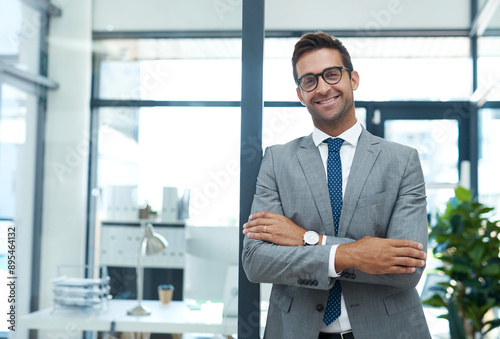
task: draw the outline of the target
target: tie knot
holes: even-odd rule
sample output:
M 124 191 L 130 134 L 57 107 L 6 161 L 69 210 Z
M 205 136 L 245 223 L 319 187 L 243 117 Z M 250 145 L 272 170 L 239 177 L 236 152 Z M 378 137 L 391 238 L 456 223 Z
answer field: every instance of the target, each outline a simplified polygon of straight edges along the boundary
M 329 138 L 324 141 L 328 144 L 328 148 L 329 152 L 339 152 L 340 149 L 344 141 L 343 139 L 339 138 Z

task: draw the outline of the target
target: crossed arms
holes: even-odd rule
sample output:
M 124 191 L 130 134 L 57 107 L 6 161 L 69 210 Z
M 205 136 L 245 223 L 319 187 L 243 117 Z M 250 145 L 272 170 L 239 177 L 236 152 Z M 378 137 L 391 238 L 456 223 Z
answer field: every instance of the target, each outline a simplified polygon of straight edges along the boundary
M 425 266 L 427 232 L 425 194 L 423 179 L 416 151 L 410 153 L 407 166 L 398 185 L 397 195 L 387 227 L 385 237 L 368 235 L 360 237 L 341 237 L 327 236 L 326 245 L 303 246 L 303 235 L 312 225 L 302 225 L 292 220 L 296 215 L 286 218 L 275 175 L 276 169 L 272 157 L 272 152 L 263 159 L 251 216 L 244 226 L 245 239 L 243 254 L 243 264 L 250 281 L 296 285 L 297 276 L 310 274 L 318 277 L 319 285 L 310 288 L 326 289 L 332 285 L 327 272 L 330 266 L 329 255 L 332 245 L 338 245 L 335 257 L 334 266 L 337 273 L 347 270 L 356 271 L 356 282 L 391 285 L 404 288 L 415 287 L 419 280 Z M 364 227 L 364 225 L 352 225 L 348 227 Z M 320 243 L 324 234 L 320 234 Z

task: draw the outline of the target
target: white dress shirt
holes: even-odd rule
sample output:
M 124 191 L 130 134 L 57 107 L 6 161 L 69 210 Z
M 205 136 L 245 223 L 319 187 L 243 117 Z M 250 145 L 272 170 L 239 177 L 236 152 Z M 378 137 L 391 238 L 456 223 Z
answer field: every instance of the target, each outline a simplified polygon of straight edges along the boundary
M 363 129 L 358 121 L 357 123 L 337 137 L 342 138 L 344 141 L 340 150 L 340 155 L 342 167 L 342 195 L 344 196 L 348 179 L 358 140 Z M 340 317 L 327 327 L 324 322 L 320 332 L 339 333 L 351 330 L 351 328 L 344 299 L 342 294 L 341 303 L 341 313 Z M 331 136 L 318 129 L 315 127 L 312 134 L 314 143 L 318 147 L 323 163 L 325 170 L 325 174 L 327 172 L 328 145 L 322 141 L 328 138 L 332 138 Z M 331 247 L 329 262 L 329 276 L 334 278 L 339 276 L 335 269 L 335 256 L 338 245 L 335 245 Z M 326 237 L 324 234 L 322 244 L 323 246 L 326 242 Z

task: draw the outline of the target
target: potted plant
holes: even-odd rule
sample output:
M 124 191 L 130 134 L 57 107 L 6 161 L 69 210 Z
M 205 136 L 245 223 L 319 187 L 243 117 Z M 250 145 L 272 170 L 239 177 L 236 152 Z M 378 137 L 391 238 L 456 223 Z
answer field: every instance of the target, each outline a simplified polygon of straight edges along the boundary
M 483 338 L 485 334 L 500 325 L 500 319 L 495 317 L 493 309 L 500 306 L 500 260 L 499 256 L 500 240 L 500 221 L 491 221 L 486 217 L 493 209 L 473 200 L 470 191 L 462 187 L 458 187 L 455 191 L 455 197 L 448 202 L 445 211 L 436 215 L 435 225 L 430 226 L 429 243 L 433 250 L 434 256 L 442 262 L 442 266 L 436 269 L 439 274 L 449 277 L 449 281 L 438 283 L 434 288 L 434 295 L 422 303 L 435 307 L 446 307 L 448 311 L 443 317 L 448 319 L 450 326 L 450 334 L 453 339 L 470 339 Z

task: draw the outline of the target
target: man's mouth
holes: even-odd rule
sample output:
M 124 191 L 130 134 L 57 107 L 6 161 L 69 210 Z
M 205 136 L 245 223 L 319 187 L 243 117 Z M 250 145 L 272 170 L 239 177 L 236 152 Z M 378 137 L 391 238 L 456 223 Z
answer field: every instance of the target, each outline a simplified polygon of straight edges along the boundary
M 319 104 L 326 104 L 330 103 L 334 101 L 339 97 L 337 96 L 333 97 L 332 97 L 325 100 L 319 101 L 316 102 Z

